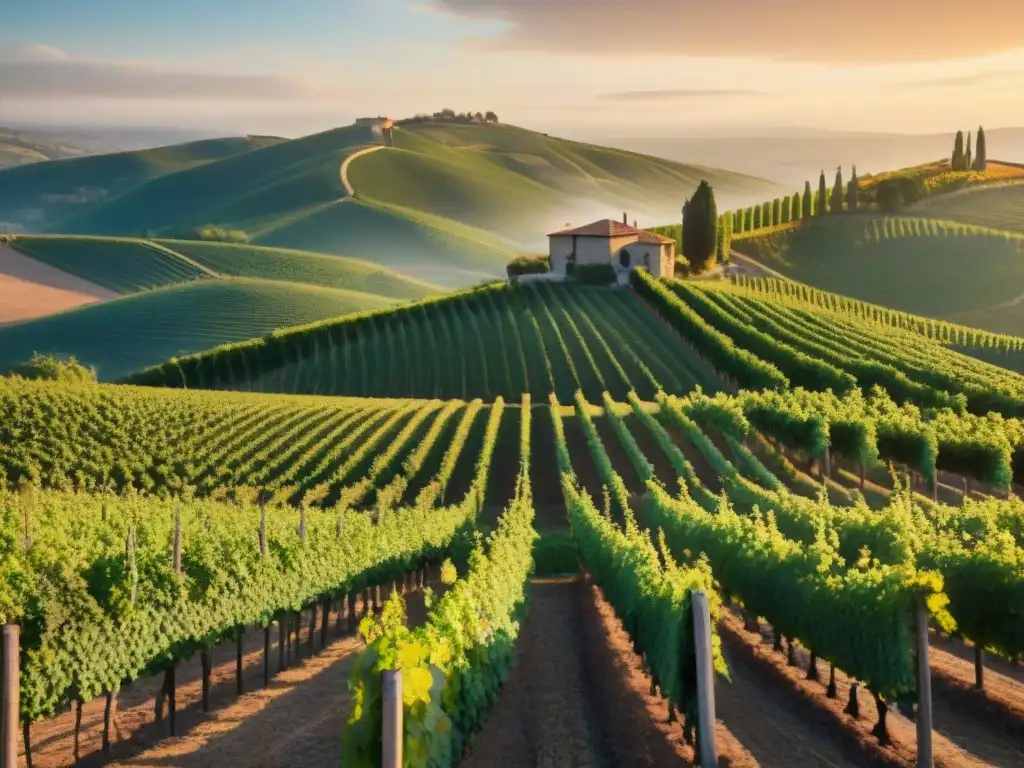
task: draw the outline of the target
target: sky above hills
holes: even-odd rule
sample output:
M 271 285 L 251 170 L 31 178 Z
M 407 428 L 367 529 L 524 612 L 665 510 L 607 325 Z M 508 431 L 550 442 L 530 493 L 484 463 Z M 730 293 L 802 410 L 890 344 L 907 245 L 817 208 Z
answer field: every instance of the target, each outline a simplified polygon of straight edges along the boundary
M 443 108 L 497 111 L 503 120 L 544 130 L 649 135 L 755 130 L 767 126 L 793 125 L 833 130 L 939 132 L 981 124 L 992 127 L 1022 123 L 1019 94 L 1024 86 L 1024 4 L 1018 0 L 862 0 L 851 2 L 734 0 L 726 5 L 672 0 L 402 0 L 305 0 L 260 4 L 235 0 L 180 0 L 161 4 L 105 0 L 37 0 L 7 4 L 0 30 L 0 123 L 99 125 L 168 125 L 295 136 L 342 124 L 364 114 L 404 115 Z

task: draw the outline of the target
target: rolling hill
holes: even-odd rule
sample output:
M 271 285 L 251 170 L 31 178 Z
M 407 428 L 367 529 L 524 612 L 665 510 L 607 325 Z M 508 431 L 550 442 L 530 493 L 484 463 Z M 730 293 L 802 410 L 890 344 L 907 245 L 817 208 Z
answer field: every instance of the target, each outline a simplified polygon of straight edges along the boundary
M 8 228 L 18 227 L 29 231 L 60 231 L 59 222 L 67 217 L 81 214 L 155 177 L 227 158 L 237 154 L 279 143 L 284 140 L 273 137 L 248 136 L 242 137 L 204 140 L 144 150 L 103 154 L 33 163 L 0 170 L 0 222 L 8 222 Z
M 368 129 L 350 126 L 276 144 L 156 177 L 122 194 L 49 224 L 49 231 L 101 235 L 175 237 L 192 227 L 215 224 L 244 230 L 259 244 L 357 257 L 386 265 L 432 283 L 460 287 L 503 274 L 504 262 L 519 252 L 537 248 L 546 233 L 572 219 L 609 216 L 609 212 L 632 211 L 635 218 L 677 216 L 681 202 L 702 177 L 711 180 L 723 201 L 758 200 L 775 189 L 771 183 L 752 177 L 558 139 L 511 126 L 435 124 L 409 124 L 394 131 L 394 146 L 363 155 L 362 151 L 381 144 Z M 340 169 L 358 152 L 346 171 L 355 196 L 347 190 Z
M 27 359 L 34 353 L 73 355 L 86 365 L 95 366 L 102 381 L 114 380 L 174 356 L 193 353 L 228 342 L 236 342 L 265 334 L 275 329 L 354 312 L 383 308 L 395 301 L 378 295 L 291 283 L 246 279 L 215 279 L 170 286 L 77 309 L 33 321 L 0 327 L 0 371 Z
M 995 185 L 969 188 L 923 201 L 915 206 L 914 210 L 924 215 L 1020 233 L 1024 233 L 1024 184 L 1020 180 Z
M 1024 236 L 997 230 L 934 219 L 863 214 L 812 220 L 797 228 L 744 240 L 733 247 L 785 276 L 830 291 L 917 314 L 944 319 L 1001 333 L 1020 334 L 1024 331 L 1024 302 L 1019 298 L 1024 290 Z

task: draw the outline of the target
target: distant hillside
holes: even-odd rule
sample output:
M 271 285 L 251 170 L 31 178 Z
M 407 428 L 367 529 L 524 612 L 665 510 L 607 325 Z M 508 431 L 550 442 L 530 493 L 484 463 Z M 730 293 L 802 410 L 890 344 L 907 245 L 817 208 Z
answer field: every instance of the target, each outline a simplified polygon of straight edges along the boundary
M 380 296 L 291 283 L 238 279 L 203 280 L 169 287 L 85 307 L 38 320 L 0 327 L 0 371 L 29 358 L 34 352 L 76 356 L 81 361 L 98 369 L 101 380 L 113 380 L 172 357 L 193 353 L 225 343 L 240 341 L 263 335 L 275 329 L 346 314 L 389 306 L 393 301 Z
M 42 131 L 0 126 L 0 169 L 36 162 L 117 151 L 115 146 L 98 139 L 68 133 L 60 135 Z
M 1021 335 L 1024 329 L 1024 236 L 985 228 L 932 219 L 847 214 L 813 221 L 794 229 L 745 240 L 734 245 L 735 249 L 786 276 L 819 288 L 912 313 L 944 319 L 997 332 Z
M 1020 233 L 1024 233 L 1024 183 L 1018 181 L 992 186 L 970 188 L 926 200 L 914 207 L 914 213 Z
M 626 211 L 631 218 L 650 223 L 678 216 L 683 201 L 704 178 L 714 185 L 720 206 L 726 207 L 731 201 L 754 200 L 774 192 L 775 186 L 761 179 L 719 169 L 681 164 L 631 152 L 575 142 L 511 126 L 427 123 L 407 125 L 394 133 L 395 150 L 370 155 L 353 164 L 348 175 L 360 197 L 382 201 L 456 220 L 506 237 L 525 249 L 547 244 L 543 236 L 569 222 L 577 223 Z
M 615 215 L 624 210 L 637 219 L 675 218 L 686 195 L 705 177 L 715 184 L 721 201 L 759 200 L 776 190 L 772 184 L 756 178 L 562 140 L 510 126 L 482 125 L 416 124 L 394 130 L 394 147 L 363 153 L 382 144 L 368 129 L 350 126 L 284 142 L 155 178 L 120 196 L 55 222 L 50 230 L 90 234 L 171 237 L 198 225 L 215 224 L 244 230 L 258 243 L 349 256 L 374 261 L 435 284 L 458 287 L 503 274 L 504 263 L 516 253 L 543 245 L 546 233 L 571 221 Z M 340 170 L 351 156 L 346 175 L 356 194 L 350 198 Z
M 4 228 L 3 221 L 28 231 L 60 230 L 59 222 L 67 217 L 79 215 L 155 177 L 227 158 L 250 150 L 273 145 L 284 140 L 271 137 L 241 137 L 198 141 L 159 148 L 33 163 L 0 171 L 0 229 Z

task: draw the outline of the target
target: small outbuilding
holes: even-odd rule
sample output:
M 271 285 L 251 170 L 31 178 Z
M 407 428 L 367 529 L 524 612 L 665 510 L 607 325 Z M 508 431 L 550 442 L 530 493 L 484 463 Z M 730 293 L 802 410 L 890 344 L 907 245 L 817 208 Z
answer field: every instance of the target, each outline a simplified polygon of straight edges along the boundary
M 675 267 L 675 243 L 673 239 L 628 225 L 625 216 L 623 222 L 607 219 L 595 222 L 581 227 L 566 229 L 549 235 L 549 250 L 552 273 L 571 277 L 576 267 L 585 264 L 611 264 L 620 278 L 625 278 L 631 270 L 639 268 L 645 269 L 654 277 L 673 276 Z

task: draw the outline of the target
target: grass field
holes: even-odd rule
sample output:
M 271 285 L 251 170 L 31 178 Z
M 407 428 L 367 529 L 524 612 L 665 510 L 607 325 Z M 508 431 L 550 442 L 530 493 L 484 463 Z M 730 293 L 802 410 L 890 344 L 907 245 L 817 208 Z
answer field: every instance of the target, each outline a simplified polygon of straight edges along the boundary
M 348 255 L 398 270 L 420 280 L 449 287 L 461 287 L 483 280 L 504 276 L 505 263 L 517 253 L 511 245 L 486 232 L 468 227 L 453 221 L 415 211 L 363 200 L 330 203 L 260 234 L 257 241 L 261 244 Z
M 81 361 L 97 368 L 101 380 L 113 380 L 176 355 L 193 353 L 227 342 L 236 342 L 265 334 L 275 329 L 353 312 L 383 308 L 393 302 L 376 295 L 289 283 L 253 280 L 202 280 L 156 290 L 0 329 L 0 371 L 29 358 L 35 352 L 76 356 Z
M 921 214 L 956 221 L 1020 233 L 1024 233 L 1024 183 L 1014 183 L 988 187 L 973 188 L 948 195 L 939 196 L 925 201 L 916 207 Z
M 180 240 L 159 240 L 159 244 L 221 275 L 236 277 L 276 280 L 358 292 L 396 299 L 416 300 L 441 291 L 440 287 L 412 279 L 370 262 L 338 256 L 261 246 Z
M 755 198 L 774 188 L 764 180 L 726 171 L 689 166 L 635 153 L 565 140 L 511 126 L 496 125 L 478 126 L 411 124 L 394 132 L 396 150 L 369 155 L 352 164 L 348 175 L 359 195 L 458 220 L 503 235 L 527 247 L 568 220 L 607 217 L 624 209 L 639 218 L 676 217 L 683 197 L 704 178 L 714 185 L 721 204 L 733 197 Z
M 30 257 L 62 271 L 121 294 L 130 294 L 136 292 L 213 276 L 210 272 L 199 265 L 144 240 L 111 238 L 64 236 L 19 236 L 11 243 L 14 249 Z
M 867 215 L 812 221 L 810 225 L 772 235 L 744 240 L 737 249 L 786 276 L 819 288 L 912 313 L 945 319 L 1002 333 L 1021 334 L 1024 330 L 1024 308 L 1014 301 L 1024 292 L 1024 238 L 1007 233 L 930 219 L 890 218 Z
M 270 137 L 239 137 L 199 141 L 145 150 L 96 155 L 29 164 L 0 171 L 0 221 L 20 222 L 34 231 L 55 226 L 62 219 L 89 211 L 150 179 L 166 174 L 191 168 L 278 143 L 281 139 Z

